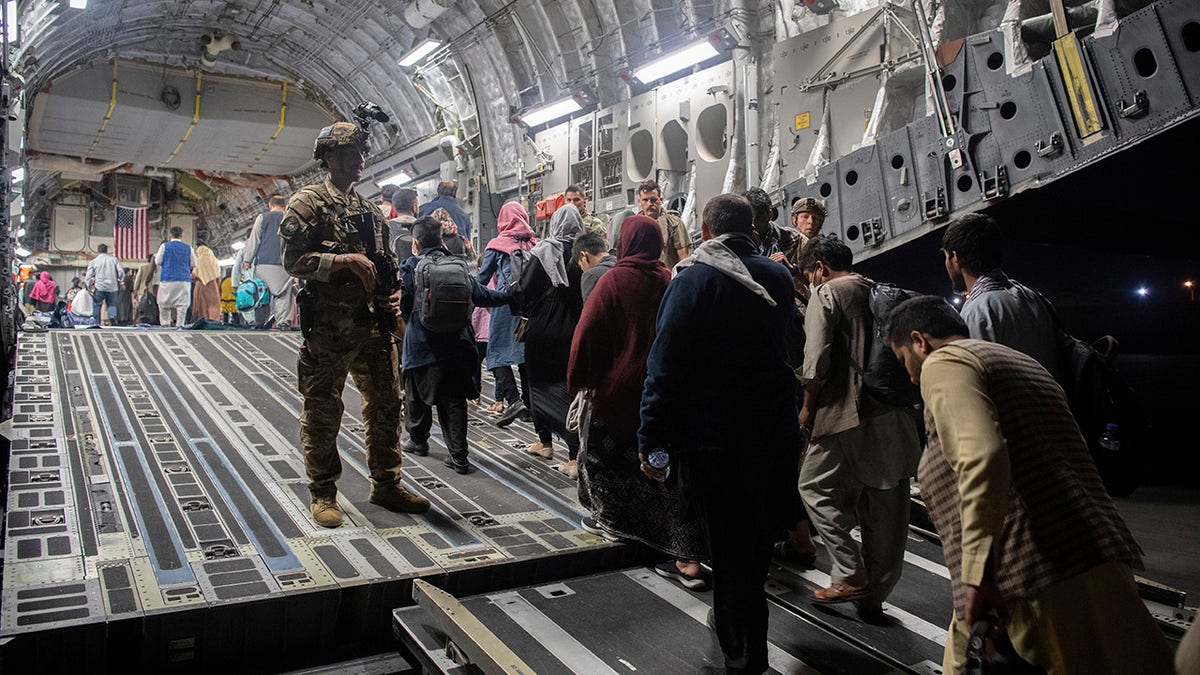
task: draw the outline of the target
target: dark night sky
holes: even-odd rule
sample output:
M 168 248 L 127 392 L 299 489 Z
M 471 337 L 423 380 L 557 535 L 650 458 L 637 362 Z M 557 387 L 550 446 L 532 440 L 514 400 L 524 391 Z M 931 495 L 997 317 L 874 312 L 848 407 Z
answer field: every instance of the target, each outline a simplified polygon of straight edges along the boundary
M 1045 293 L 1053 301 L 1070 329 L 1085 338 L 1110 333 L 1121 339 L 1126 351 L 1200 354 L 1200 302 L 1191 303 L 1183 282 L 1190 278 L 1200 285 L 1200 223 L 1195 204 L 1200 195 L 1200 173 L 1193 169 L 1200 155 L 1200 119 L 1193 120 L 1047 185 L 1008 198 L 987 210 L 1005 227 L 1004 269 L 1010 276 Z M 950 286 L 939 249 L 943 228 L 898 249 L 863 261 L 855 267 L 867 275 L 921 291 L 950 296 Z M 1143 285 L 1149 292 L 1143 298 L 1136 293 Z

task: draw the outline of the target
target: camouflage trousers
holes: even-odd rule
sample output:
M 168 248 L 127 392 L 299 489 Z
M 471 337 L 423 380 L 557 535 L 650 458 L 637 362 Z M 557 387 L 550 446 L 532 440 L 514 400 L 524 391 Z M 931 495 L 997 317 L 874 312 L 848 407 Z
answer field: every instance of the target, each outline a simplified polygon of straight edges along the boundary
M 384 487 L 398 483 L 402 479 L 401 458 L 398 446 L 401 409 L 395 351 L 389 343 L 369 326 L 353 325 L 342 331 L 313 331 L 301 347 L 298 362 L 298 387 L 304 398 L 303 412 L 300 417 L 301 437 L 310 491 L 314 497 L 334 494 L 342 466 L 336 445 L 344 409 L 342 395 L 347 375 L 351 375 L 361 396 L 368 470 L 373 488 Z

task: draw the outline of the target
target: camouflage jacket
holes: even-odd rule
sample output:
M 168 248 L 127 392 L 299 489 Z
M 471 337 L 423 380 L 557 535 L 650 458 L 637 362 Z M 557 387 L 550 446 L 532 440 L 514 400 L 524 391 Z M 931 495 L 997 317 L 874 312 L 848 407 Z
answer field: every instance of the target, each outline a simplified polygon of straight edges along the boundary
M 283 265 L 290 275 L 307 281 L 307 286 L 320 301 L 365 307 L 370 294 L 361 284 L 356 275 L 348 269 L 331 271 L 337 255 L 366 252 L 367 248 L 354 225 L 343 221 L 341 217 L 368 213 L 373 215 L 375 248 L 384 255 L 394 259 L 390 246 L 391 240 L 387 221 L 376 205 L 368 201 L 351 188 L 348 193 L 341 193 L 327 178 L 322 183 L 306 186 L 291 197 L 280 226 Z
M 603 236 L 608 242 L 608 233 L 607 229 L 600 218 L 593 214 L 584 214 L 582 218 L 583 225 L 585 230 L 594 232 Z

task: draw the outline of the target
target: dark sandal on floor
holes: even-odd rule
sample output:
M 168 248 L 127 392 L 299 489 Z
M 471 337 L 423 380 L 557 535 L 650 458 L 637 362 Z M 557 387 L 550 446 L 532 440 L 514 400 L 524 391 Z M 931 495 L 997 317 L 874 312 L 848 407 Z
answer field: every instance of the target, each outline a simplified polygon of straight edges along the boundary
M 796 551 L 789 541 L 784 540 L 776 543 L 773 549 L 773 556 L 777 559 L 805 569 L 811 569 L 815 567 L 816 559 L 816 553 L 803 554 Z

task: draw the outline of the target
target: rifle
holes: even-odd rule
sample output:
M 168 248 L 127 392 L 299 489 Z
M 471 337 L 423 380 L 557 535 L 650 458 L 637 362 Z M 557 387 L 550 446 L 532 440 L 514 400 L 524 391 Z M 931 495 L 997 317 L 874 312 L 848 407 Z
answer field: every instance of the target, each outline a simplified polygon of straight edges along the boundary
M 356 230 L 366 250 L 365 254 L 376 268 L 376 285 L 372 291 L 375 301 L 372 305 L 381 335 L 394 336 L 398 330 L 398 323 L 394 313 L 380 309 L 380 302 L 386 302 L 400 287 L 397 265 L 391 256 L 377 245 L 374 215 L 369 212 L 358 214 L 341 216 L 346 225 Z

